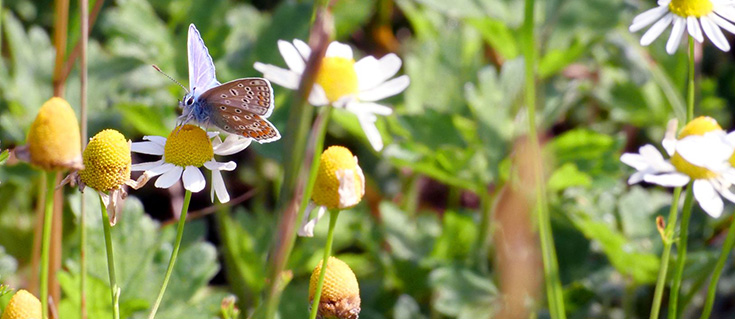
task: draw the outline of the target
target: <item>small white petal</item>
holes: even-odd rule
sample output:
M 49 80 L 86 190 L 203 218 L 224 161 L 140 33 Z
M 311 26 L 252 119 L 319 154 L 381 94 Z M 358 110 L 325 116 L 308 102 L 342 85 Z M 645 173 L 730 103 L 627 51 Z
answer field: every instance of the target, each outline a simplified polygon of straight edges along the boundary
M 214 154 L 223 156 L 230 155 L 237 153 L 243 150 L 248 147 L 251 143 L 253 139 L 233 134 L 228 134 L 224 142 L 218 143 L 217 144 L 213 143 L 213 148 Z
M 230 197 L 225 186 L 220 170 L 212 170 L 212 189 L 221 203 L 226 203 L 230 201 Z M 214 202 L 214 198 L 212 195 L 212 202 Z
M 159 188 L 169 188 L 175 184 L 181 177 L 183 170 L 183 168 L 179 166 L 174 166 L 173 168 L 166 172 L 157 179 L 154 185 Z
M 641 45 L 646 46 L 652 43 L 655 39 L 659 37 L 664 30 L 670 25 L 673 19 L 673 14 L 669 13 L 659 20 L 647 31 L 644 34 L 641 38 L 640 43 Z
M 386 106 L 375 103 L 369 102 L 353 102 L 346 105 L 345 109 L 353 113 L 358 114 L 374 114 L 386 116 L 391 115 L 393 111 L 392 109 Z
M 690 16 L 691 17 L 687 17 L 687 28 L 689 33 L 697 42 L 702 43 L 703 41 L 703 35 L 698 21 L 696 17 Z
M 172 170 L 177 166 L 173 164 L 169 163 L 163 163 L 161 166 L 155 167 L 145 171 L 145 175 L 146 174 L 150 177 L 158 176 L 159 175 L 164 174 Z
M 628 30 L 631 32 L 636 32 L 640 30 L 649 25 L 655 21 L 659 20 L 663 15 L 669 12 L 668 7 L 666 6 L 661 6 L 654 8 L 650 9 L 636 16 L 633 20 L 631 25 Z
M 368 140 L 373 148 L 377 151 L 381 151 L 383 147 L 382 137 L 375 124 L 375 120 L 374 120 L 367 116 L 358 114 L 357 118 Z
M 290 43 L 282 40 L 278 40 L 278 47 L 281 54 L 289 68 L 296 73 L 301 74 L 305 68 L 305 64 L 304 60 L 300 54 L 294 46 Z
M 673 54 L 677 49 L 679 45 L 685 30 L 686 22 L 684 18 L 676 16 L 674 19 L 672 31 L 668 41 L 666 45 L 666 50 L 668 54 Z
M 204 177 L 199 168 L 192 166 L 187 166 L 184 171 L 182 179 L 184 186 L 184 188 L 190 191 L 195 193 L 201 191 L 206 186 L 206 181 Z
M 166 137 L 158 136 L 144 136 L 143 139 L 146 140 L 150 141 L 159 145 L 162 147 L 164 147 L 166 143 L 167 139 Z
M 670 173 L 658 175 L 654 175 L 650 174 L 644 176 L 644 181 L 654 184 L 660 185 L 666 187 L 677 187 L 686 185 L 690 180 L 689 176 L 681 173 L 676 172 L 674 173 Z
M 155 155 L 164 155 L 164 147 L 154 142 L 148 142 L 144 141 L 142 142 L 137 142 L 131 143 L 131 151 L 137 153 Z
M 332 41 L 329 45 L 325 54 L 325 57 L 340 57 L 348 59 L 353 59 L 353 54 L 352 50 L 350 46 L 336 41 Z
M 406 89 L 410 83 L 410 78 L 406 75 L 401 76 L 385 82 L 382 84 L 370 90 L 362 91 L 358 94 L 358 98 L 363 101 L 375 101 L 398 94 Z
M 634 153 L 625 153 L 621 155 L 620 160 L 623 163 L 637 170 L 637 171 L 641 171 L 650 167 L 649 163 L 642 155 Z
M 235 169 L 237 165 L 234 161 L 229 161 L 225 163 L 215 162 L 217 161 L 211 160 L 204 163 L 205 168 L 206 168 L 210 170 L 231 171 Z
M 298 39 L 294 39 L 293 42 L 294 45 L 301 55 L 302 57 L 305 61 L 309 59 L 311 51 L 310 47 L 304 42 L 302 40 Z
M 700 19 L 704 32 L 707 36 L 713 43 L 717 47 L 721 50 L 725 52 L 730 51 L 730 46 L 727 40 L 722 32 L 716 23 L 715 23 L 706 16 L 700 17 Z
M 715 12 L 722 17 L 732 22 L 735 22 L 735 7 L 732 6 L 732 2 L 728 5 L 720 6 L 714 9 Z
M 255 62 L 254 67 L 257 71 L 261 72 L 265 78 L 276 84 L 288 89 L 295 90 L 298 88 L 299 83 L 300 79 L 300 75 L 292 71 L 280 68 L 276 66 L 268 64 L 264 64 L 259 62 Z
M 686 161 L 693 165 L 706 168 L 713 167 L 721 167 L 722 162 L 727 162 L 733 153 L 733 148 L 725 141 L 724 136 L 709 134 L 705 135 L 694 135 L 688 136 L 678 141 L 676 145 L 676 152 Z
M 144 171 L 153 169 L 160 166 L 164 164 L 164 160 L 157 160 L 159 161 L 149 162 L 139 163 L 131 165 L 131 171 Z
M 672 119 L 667 123 L 667 127 L 664 138 L 662 142 L 662 145 L 669 156 L 671 156 L 675 153 L 676 141 L 676 133 L 678 125 L 678 119 Z
M 630 185 L 632 185 L 640 182 L 643 181 L 645 174 L 644 174 L 641 172 L 635 172 L 635 173 L 631 175 L 627 182 Z
M 373 88 L 387 80 L 396 74 L 400 68 L 402 63 L 401 59 L 397 55 L 390 53 L 378 60 L 371 56 L 368 56 L 356 62 L 354 66 L 358 79 L 358 87 L 359 91 L 362 91 Z
M 335 174 L 339 182 L 338 195 L 339 193 L 339 201 L 338 208 L 342 209 L 351 207 L 359 203 L 361 198 L 361 194 L 362 190 L 356 187 L 356 183 L 354 171 L 349 169 L 342 170 L 337 170 Z M 364 185 L 364 180 L 362 182 Z
M 711 183 L 706 180 L 696 180 L 693 184 L 693 192 L 694 196 L 699 203 L 701 208 L 708 214 L 713 217 L 716 218 L 720 217 L 722 213 L 724 204 L 721 197 L 719 195 L 715 190 Z
M 735 25 L 719 16 L 716 14 L 711 14 L 709 17 L 721 28 L 726 30 L 731 33 L 735 33 Z
M 309 219 L 311 211 L 315 208 L 315 204 L 310 201 L 305 210 L 304 215 L 300 226 L 298 231 L 298 235 L 302 237 L 313 237 L 315 227 L 318 222 L 324 215 L 326 211 L 326 207 L 322 206 L 316 206 L 317 210 L 316 215 L 313 219 Z
M 308 101 L 311 105 L 316 106 L 321 106 L 328 105 L 329 101 L 323 88 L 318 84 L 314 84 L 314 85 L 308 99 Z

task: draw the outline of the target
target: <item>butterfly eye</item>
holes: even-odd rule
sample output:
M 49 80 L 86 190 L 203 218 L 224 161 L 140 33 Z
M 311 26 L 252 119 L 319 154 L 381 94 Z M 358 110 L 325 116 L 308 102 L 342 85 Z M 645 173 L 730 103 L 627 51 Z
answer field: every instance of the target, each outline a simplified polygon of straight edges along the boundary
M 194 99 L 190 97 L 190 98 L 186 100 L 186 104 L 188 105 L 192 105 L 194 101 Z

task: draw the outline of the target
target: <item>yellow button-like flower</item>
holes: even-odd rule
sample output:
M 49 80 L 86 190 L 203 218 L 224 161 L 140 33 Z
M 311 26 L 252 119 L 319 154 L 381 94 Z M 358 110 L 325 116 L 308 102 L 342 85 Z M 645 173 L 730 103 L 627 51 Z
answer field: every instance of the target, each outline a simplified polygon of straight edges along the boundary
M 77 119 L 74 112 L 68 102 L 58 97 L 54 97 L 44 103 L 31 126 L 27 139 L 29 155 L 29 161 L 34 165 L 46 170 L 57 170 L 71 168 L 81 168 L 81 139 Z
M 680 140 L 688 136 L 697 135 L 703 135 L 706 133 L 714 131 L 722 130 L 718 123 L 712 117 L 701 116 L 694 119 L 684 126 L 678 135 L 678 139 Z M 687 175 L 693 179 L 708 179 L 716 177 L 718 174 L 706 168 L 694 165 L 688 162 L 677 153 L 674 153 L 671 158 L 671 162 L 678 171 Z
M 14 294 L 3 312 L 1 319 L 38 319 L 42 318 L 42 306 L 39 300 L 32 294 L 25 290 L 21 289 Z
M 333 103 L 346 96 L 354 95 L 358 93 L 358 81 L 357 74 L 354 67 L 355 63 L 354 59 L 350 59 L 343 57 L 327 57 L 322 60 L 322 64 L 317 74 L 316 81 L 323 89 L 329 102 Z
M 330 209 L 344 209 L 354 206 L 360 202 L 365 191 L 365 181 L 363 173 L 357 162 L 357 158 L 346 148 L 341 146 L 332 146 L 323 152 L 320 158 L 319 168 L 312 195 L 312 199 L 316 205 L 324 206 Z
M 342 261 L 334 257 L 329 257 L 319 303 L 318 315 L 322 318 L 355 319 L 359 317 L 361 299 L 358 282 L 354 273 L 348 265 Z M 313 301 L 322 267 L 322 261 L 314 269 L 310 278 L 309 293 L 309 302 Z
M 80 179 L 84 184 L 97 190 L 103 192 L 118 188 L 130 179 L 131 165 L 130 144 L 120 132 L 112 129 L 106 129 L 95 135 L 90 141 L 83 154 L 83 159 L 85 168 L 79 172 Z
M 167 139 L 164 151 L 164 156 L 167 162 L 182 167 L 190 166 L 199 167 L 203 166 L 205 162 L 210 161 L 214 155 L 212 143 L 206 132 L 197 126 L 187 124 L 172 131 L 169 135 Z

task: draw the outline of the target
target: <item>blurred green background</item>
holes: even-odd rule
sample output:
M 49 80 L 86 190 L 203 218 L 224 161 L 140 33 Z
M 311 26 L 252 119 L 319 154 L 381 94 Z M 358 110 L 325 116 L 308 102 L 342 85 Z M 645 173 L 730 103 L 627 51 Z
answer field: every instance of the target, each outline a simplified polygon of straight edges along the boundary
M 524 134 L 527 126 L 523 104 L 523 65 L 518 34 L 522 21 L 522 0 L 338 0 L 333 9 L 336 39 L 358 49 L 357 57 L 395 52 L 403 59 L 402 74 L 409 74 L 412 83 L 404 93 L 381 102 L 394 108 L 394 115 L 377 120 L 387 147 L 380 153 L 373 152 L 353 114 L 336 109 L 324 145 L 343 144 L 358 156 L 368 182 L 366 201 L 342 214 L 336 229 L 335 254 L 354 268 L 361 287 L 362 318 L 492 318 L 500 301 L 493 244 L 483 245 L 489 233 L 479 228 L 489 213 L 497 190 L 506 181 L 513 141 Z M 655 6 L 655 1 L 611 0 L 550 0 L 537 2 L 539 116 L 547 151 L 554 160 L 548 166 L 551 214 L 569 318 L 647 318 L 662 249 L 654 218 L 667 212 L 672 196 L 664 188 L 625 185 L 630 170 L 619 162 L 619 155 L 647 143 L 660 144 L 667 120 L 676 117 L 683 120 L 686 61 L 684 50 L 672 56 L 665 54 L 663 39 L 644 49 L 627 29 L 633 15 Z M 167 135 L 175 122 L 182 90 L 149 66 L 154 63 L 177 80 L 187 81 L 186 32 L 189 22 L 197 26 L 215 62 L 219 81 L 259 75 L 252 66 L 255 61 L 285 66 L 275 41 L 307 38 L 312 8 L 311 1 L 271 1 L 107 0 L 91 30 L 89 49 L 89 136 L 105 128 L 114 128 L 136 142 L 146 135 Z M 254 191 L 254 196 L 210 209 L 208 189 L 194 196 L 190 211 L 202 213 L 186 227 L 184 244 L 158 318 L 217 318 L 222 297 L 234 293 L 246 315 L 261 301 L 267 269 L 267 256 L 281 212 L 275 210 L 276 194 L 283 176 L 284 146 L 280 142 L 253 146 L 225 160 L 236 160 L 239 169 L 224 174 L 232 198 Z M 3 0 L 0 70 L 0 140 L 2 149 L 25 144 L 26 133 L 41 104 L 51 96 L 54 51 L 50 37 L 53 20 L 53 1 Z M 175 231 L 171 221 L 181 204 L 183 189 L 160 190 L 150 185 L 132 193 L 113 233 L 122 292 L 121 309 L 124 318 L 143 318 L 153 302 L 168 260 Z M 0 167 L 0 281 L 18 289 L 28 284 L 40 174 L 25 164 Z M 696 316 L 730 216 L 716 220 L 694 212 L 682 300 L 690 304 L 682 316 Z M 706 44 L 698 53 L 700 93 L 695 114 L 712 115 L 725 129 L 732 127 L 735 79 L 733 56 Z M 79 318 L 79 196 L 77 189 L 68 188 L 64 211 L 63 266 L 59 278 L 64 297 L 58 305 L 61 318 Z M 309 273 L 321 258 L 327 223 L 319 224 L 314 238 L 299 238 L 288 266 L 294 277 L 280 305 L 281 319 L 306 317 Z M 95 194 L 87 192 L 90 273 L 88 303 L 90 318 L 107 318 L 110 305 L 102 234 Z M 724 318 L 735 309 L 735 270 L 729 261 L 723 275 L 713 318 Z M 283 135 L 290 134 L 286 122 L 294 92 L 275 85 L 276 108 L 271 119 Z M 65 97 L 79 113 L 79 74 L 77 63 L 66 83 Z M 69 54 L 79 37 L 79 5 L 72 0 L 69 29 Z M 534 300 L 537 318 L 547 318 L 544 299 Z M 134 163 L 152 159 L 134 156 Z

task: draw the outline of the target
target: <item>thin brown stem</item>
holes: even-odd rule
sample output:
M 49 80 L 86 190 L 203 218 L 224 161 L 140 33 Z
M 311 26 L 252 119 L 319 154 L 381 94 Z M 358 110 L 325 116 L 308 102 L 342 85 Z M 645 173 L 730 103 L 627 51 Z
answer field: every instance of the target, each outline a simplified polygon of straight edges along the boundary
M 76 60 L 81 54 L 81 40 L 75 44 L 75 45 L 68 58 L 63 65 L 63 69 L 61 73 L 61 80 L 64 81 L 67 79 L 71 71 Z M 104 0 L 97 0 L 89 16 L 88 22 L 87 35 L 89 34 L 89 31 L 95 23 L 104 3 Z
M 53 75 L 53 82 L 54 96 L 62 97 L 65 83 L 65 79 L 62 79 L 62 73 L 66 52 L 69 6 L 69 0 L 55 0 L 54 27 L 54 33 L 53 37 L 54 41 L 54 45 L 56 52 L 55 65 Z

